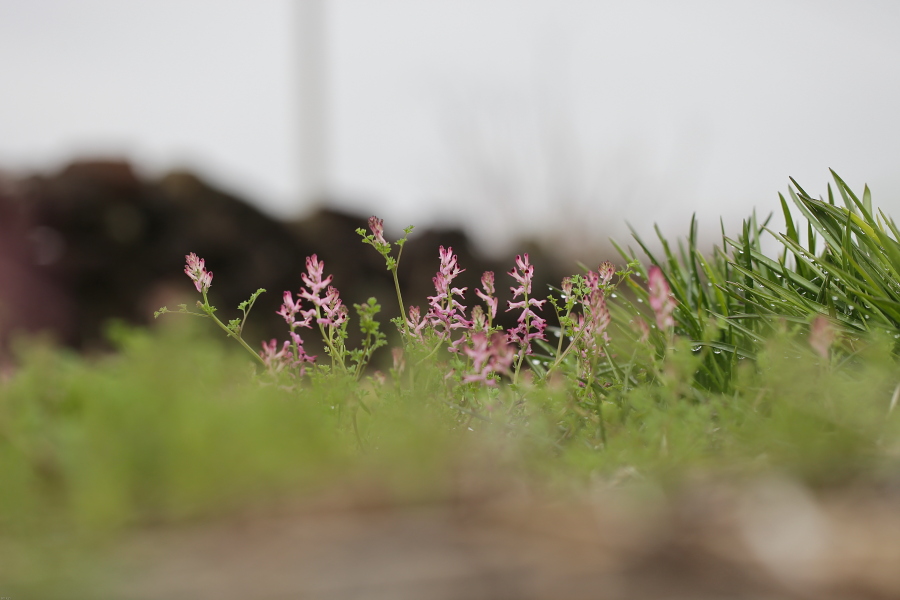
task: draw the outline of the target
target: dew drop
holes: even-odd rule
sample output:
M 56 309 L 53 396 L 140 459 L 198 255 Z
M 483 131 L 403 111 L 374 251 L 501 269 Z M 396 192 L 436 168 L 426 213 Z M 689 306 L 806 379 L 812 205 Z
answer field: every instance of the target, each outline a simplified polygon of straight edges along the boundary
M 643 299 L 639 298 L 637 300 L 638 303 L 643 303 Z

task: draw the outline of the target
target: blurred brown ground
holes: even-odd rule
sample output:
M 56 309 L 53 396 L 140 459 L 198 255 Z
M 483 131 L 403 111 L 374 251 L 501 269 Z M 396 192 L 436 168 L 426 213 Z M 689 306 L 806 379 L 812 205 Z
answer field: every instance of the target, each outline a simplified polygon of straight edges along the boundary
M 640 481 L 597 483 L 591 491 L 553 497 L 510 479 L 467 476 L 440 495 L 403 502 L 372 483 L 340 486 L 303 502 L 261 509 L 211 521 L 135 533 L 119 543 L 105 572 L 105 597 L 126 600 L 217 598 L 221 600 L 303 598 L 319 600 L 382 599 L 523 599 L 684 600 L 753 599 L 884 600 L 900 598 L 900 493 L 868 486 L 812 492 L 789 479 L 774 477 L 740 481 L 697 480 L 668 495 Z

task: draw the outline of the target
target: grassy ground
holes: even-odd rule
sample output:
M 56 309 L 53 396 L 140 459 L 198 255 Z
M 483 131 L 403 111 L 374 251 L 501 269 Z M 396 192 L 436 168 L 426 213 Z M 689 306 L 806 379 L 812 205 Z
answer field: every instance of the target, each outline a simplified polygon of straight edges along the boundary
M 189 527 L 258 506 L 299 501 L 344 489 L 356 507 L 376 497 L 381 505 L 417 507 L 459 496 L 460 480 L 473 479 L 484 494 L 510 497 L 510 507 L 522 504 L 508 492 L 523 487 L 564 498 L 582 498 L 599 483 L 678 496 L 693 477 L 751 478 L 773 473 L 814 490 L 897 485 L 898 419 L 888 414 L 896 376 L 889 342 L 875 340 L 859 351 L 856 363 L 829 369 L 787 334 L 773 339 L 757 358 L 760 368 L 741 369 L 735 393 L 698 395 L 683 383 L 699 358 L 688 348 L 664 367 L 666 382 L 640 385 L 622 395 L 622 406 L 603 406 L 608 443 L 600 449 L 591 420 L 580 419 L 565 388 L 523 388 L 492 424 L 466 416 L 444 402 L 437 374 L 422 377 L 421 389 L 384 389 L 369 396 L 371 415 L 359 410 L 355 429 L 347 390 L 337 383 L 296 391 L 254 381 L 247 360 L 193 329 L 121 333 L 122 353 L 93 361 L 34 343 L 23 350 L 21 369 L 3 385 L 0 400 L 0 529 L 0 579 L 12 597 L 39 594 L 69 596 L 73 587 L 105 580 L 108 564 L 98 559 L 132 532 Z
M 297 380 L 263 377 L 237 345 L 225 347 L 199 319 L 171 319 L 152 332 L 113 328 L 120 352 L 104 357 L 82 357 L 34 340 L 20 341 L 17 368 L 0 386 L 0 596 L 145 598 L 206 597 L 344 597 L 424 597 L 536 597 L 597 597 L 559 586 L 580 580 L 588 591 L 619 576 L 620 597 L 655 597 L 651 588 L 629 587 L 635 573 L 675 584 L 679 552 L 701 588 L 703 564 L 716 564 L 726 573 L 701 594 L 685 582 L 685 597 L 722 597 L 731 581 L 746 583 L 747 597 L 804 597 L 797 589 L 830 589 L 818 597 L 897 597 L 900 582 L 882 574 L 833 566 L 873 564 L 900 551 L 900 543 L 879 537 L 879 526 L 896 526 L 895 500 L 900 484 L 900 412 L 893 274 L 900 268 L 900 250 L 886 221 L 871 218 L 871 200 L 844 196 L 857 212 L 807 198 L 800 190 L 794 198 L 810 220 L 804 247 L 793 223 L 787 229 L 784 255 L 769 260 L 759 251 L 758 236 L 765 230 L 751 219 L 726 253 L 707 259 L 688 246 L 657 261 L 677 302 L 673 326 L 648 328 L 644 342 L 633 325 L 651 299 L 640 285 L 647 270 L 637 261 L 621 279 L 636 295 L 609 296 L 612 312 L 611 340 L 587 360 L 543 344 L 530 374 L 494 387 L 450 379 L 443 354 L 407 355 L 408 369 L 382 378 L 337 373 Z M 349 566 L 292 571 L 290 556 L 310 565 L 322 544 Z M 239 576 L 241 561 L 271 565 L 276 555 L 287 561 L 284 572 Z M 441 564 L 454 564 L 462 587 L 441 587 Z M 416 572 L 390 569 L 419 555 L 434 559 Z M 814 341 L 819 316 L 829 319 L 827 346 Z M 517 587 L 522 572 L 531 572 L 535 595 Z M 493 587 L 474 575 L 480 564 L 499 583 Z M 420 582 L 407 589 L 395 584 L 406 576 Z M 393 583 L 377 582 L 382 572 L 393 572 Z M 818 538 L 826 529 L 834 534 L 828 544 Z M 677 537 L 691 530 L 698 544 Z M 810 559 L 783 571 L 798 556 Z M 826 247 L 815 249 L 816 231 Z

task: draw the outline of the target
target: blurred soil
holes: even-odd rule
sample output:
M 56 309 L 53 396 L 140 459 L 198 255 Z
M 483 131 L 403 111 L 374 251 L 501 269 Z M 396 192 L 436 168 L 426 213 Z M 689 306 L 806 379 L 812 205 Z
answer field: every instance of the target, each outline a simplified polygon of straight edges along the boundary
M 341 486 L 303 502 L 251 511 L 218 520 L 140 531 L 119 542 L 107 569 L 103 597 L 130 600 L 261 599 L 370 600 L 443 599 L 602 600 L 650 599 L 685 600 L 742 599 L 890 600 L 900 597 L 900 492 L 862 485 L 814 493 L 789 479 L 773 477 L 744 481 L 696 481 L 670 494 L 626 475 L 624 484 L 597 483 L 592 491 L 559 498 L 537 492 L 522 483 L 496 477 L 463 483 L 434 497 L 400 500 L 374 485 Z

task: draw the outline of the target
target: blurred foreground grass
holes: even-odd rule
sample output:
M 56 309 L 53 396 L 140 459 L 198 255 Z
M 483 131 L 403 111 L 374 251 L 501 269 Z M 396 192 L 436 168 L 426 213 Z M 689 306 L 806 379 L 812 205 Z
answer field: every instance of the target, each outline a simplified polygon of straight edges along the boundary
M 861 338 L 857 353 L 835 365 L 824 363 L 786 326 L 769 340 L 756 359 L 740 366 L 733 395 L 705 394 L 688 384 L 700 360 L 686 341 L 667 356 L 662 381 L 638 385 L 602 407 L 607 446 L 596 445 L 595 420 L 580 416 L 569 392 L 553 386 L 505 389 L 491 400 L 493 422 L 472 419 L 455 408 L 451 388 L 443 385 L 443 373 L 424 369 L 405 385 L 342 382 L 334 378 L 295 391 L 256 380 L 249 361 L 184 321 L 152 332 L 118 329 L 119 354 L 89 359 L 30 340 L 20 344 L 20 366 L 0 387 L 0 592 L 11 597 L 70 596 L 72 582 L 96 576 L 91 557 L 126 532 L 154 526 L 192 522 L 274 499 L 310 496 L 346 480 L 370 480 L 399 502 L 421 502 L 447 493 L 450 479 L 466 471 L 514 474 L 519 481 L 563 494 L 601 481 L 619 481 L 623 473 L 671 490 L 699 472 L 740 477 L 773 471 L 819 487 L 898 481 L 900 418 L 889 408 L 898 378 L 891 339 Z M 368 386 L 368 412 L 354 409 L 348 385 Z M 358 416 L 358 436 L 351 415 Z

